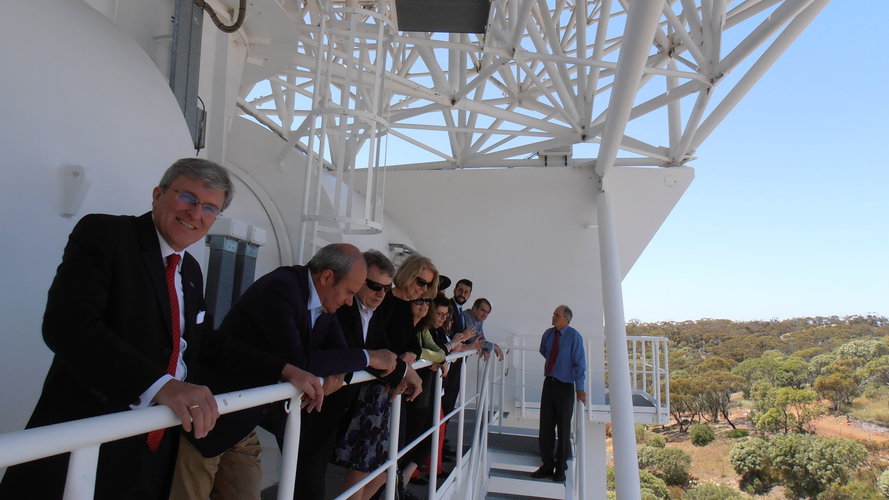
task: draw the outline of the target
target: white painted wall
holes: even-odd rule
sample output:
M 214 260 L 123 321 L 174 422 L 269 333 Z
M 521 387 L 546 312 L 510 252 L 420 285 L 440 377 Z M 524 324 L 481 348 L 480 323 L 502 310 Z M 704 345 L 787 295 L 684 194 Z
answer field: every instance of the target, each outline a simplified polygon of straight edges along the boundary
M 0 267 L 3 297 L 0 301 L 0 377 L 5 381 L 0 387 L 0 433 L 21 429 L 34 406 L 52 356 L 41 338 L 40 327 L 47 291 L 71 229 L 82 214 L 93 212 L 141 214 L 150 209 L 151 192 L 166 167 L 177 159 L 192 153 L 187 129 L 166 82 L 141 48 L 99 13 L 80 0 L 8 0 L 3 8 L 11 17 L 0 32 L 0 67 L 4 68 L 0 96 L 0 151 L 4 151 L 0 163 L 5 180 L 0 188 L 0 258 L 6 264 Z M 85 168 L 86 179 L 92 184 L 76 217 L 61 217 L 61 166 L 79 165 Z

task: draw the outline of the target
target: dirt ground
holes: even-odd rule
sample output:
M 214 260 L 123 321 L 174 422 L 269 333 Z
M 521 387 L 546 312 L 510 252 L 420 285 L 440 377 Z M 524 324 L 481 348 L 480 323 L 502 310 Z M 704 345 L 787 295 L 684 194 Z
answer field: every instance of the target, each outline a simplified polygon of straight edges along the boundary
M 843 416 L 824 415 L 815 421 L 816 435 L 831 437 L 837 436 L 860 441 L 871 441 L 882 444 L 889 443 L 889 431 L 881 430 L 871 428 L 863 429 L 861 423 L 853 419 L 848 419 Z

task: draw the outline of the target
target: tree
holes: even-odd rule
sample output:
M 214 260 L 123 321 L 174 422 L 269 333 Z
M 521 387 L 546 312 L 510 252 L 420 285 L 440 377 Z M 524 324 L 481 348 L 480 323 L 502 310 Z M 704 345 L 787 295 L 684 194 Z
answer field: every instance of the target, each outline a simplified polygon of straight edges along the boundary
M 806 432 L 812 421 L 818 416 L 823 413 L 823 409 L 815 403 L 818 396 L 814 391 L 803 389 L 796 389 L 789 387 L 781 387 L 776 389 L 770 389 L 761 400 L 756 401 L 757 411 L 753 418 L 756 428 L 763 432 L 782 432 L 786 434 L 793 431 L 798 432 Z
M 762 491 L 771 487 L 775 479 L 771 471 L 771 464 L 769 456 L 769 445 L 767 441 L 761 438 L 755 437 L 738 442 L 730 449 L 729 460 L 735 472 L 741 476 L 741 488 L 751 487 L 757 491 Z
M 736 361 L 718 356 L 711 356 L 696 364 L 690 367 L 688 371 L 694 375 L 700 375 L 712 371 L 719 371 L 730 372 L 732 368 L 738 364 Z
M 833 483 L 843 484 L 848 482 L 853 472 L 866 462 L 867 452 L 862 445 L 854 441 L 842 438 L 827 438 L 797 434 L 775 437 L 769 444 L 769 459 L 774 472 L 791 492 L 798 496 L 815 497 Z
M 696 378 L 683 378 L 670 381 L 670 413 L 676 421 L 680 431 L 684 432 L 686 427 L 684 416 L 689 414 L 689 420 L 693 420 L 695 416 L 699 413 L 701 405 L 700 401 L 701 395 L 700 387 Z
M 692 443 L 696 446 L 705 446 L 710 443 L 715 439 L 715 435 L 711 427 L 705 424 L 699 424 L 693 425 L 689 428 L 689 433 Z
M 889 354 L 889 345 L 881 341 L 870 339 L 858 339 L 846 343 L 840 346 L 835 352 L 839 359 L 853 359 L 858 358 L 863 359 L 865 363 L 870 361 L 878 357 Z
M 700 392 L 701 410 L 709 414 L 712 422 L 718 421 L 719 414 L 723 416 L 733 429 L 737 427 L 730 420 L 728 414 L 732 394 L 743 389 L 745 382 L 743 377 L 724 371 L 709 371 L 695 378 Z
M 677 448 L 657 448 L 650 446 L 643 446 L 638 448 L 638 459 L 640 469 L 644 469 L 664 480 L 667 485 L 675 485 L 684 486 L 688 481 L 692 458 L 687 452 Z
M 830 401 L 835 411 L 838 411 L 842 404 L 850 404 L 857 393 L 859 389 L 859 385 L 850 374 L 837 372 L 829 375 L 824 375 L 818 376 L 815 380 L 814 388 L 821 397 Z

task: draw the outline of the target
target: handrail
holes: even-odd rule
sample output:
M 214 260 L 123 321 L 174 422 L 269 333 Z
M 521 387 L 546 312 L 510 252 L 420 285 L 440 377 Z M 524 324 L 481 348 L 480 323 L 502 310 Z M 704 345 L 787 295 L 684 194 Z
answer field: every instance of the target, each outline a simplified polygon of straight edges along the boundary
M 64 499 L 93 499 L 99 446 L 103 443 L 142 434 L 158 429 L 178 426 L 180 421 L 173 411 L 165 406 L 155 406 L 147 409 L 131 410 L 13 432 L 0 435 L 0 467 L 5 467 L 71 451 Z M 302 392 L 286 382 L 229 393 L 214 396 L 221 415 L 273 402 L 289 399 L 290 408 L 299 408 Z M 283 441 L 281 474 L 279 478 L 278 499 L 293 498 L 293 489 L 298 455 L 300 411 L 290 411 Z M 462 439 L 463 411 L 466 405 L 464 376 L 461 382 L 460 407 L 438 423 L 460 412 L 460 425 L 459 445 L 462 456 Z M 351 385 L 377 379 L 364 371 L 353 374 Z M 448 362 L 474 355 L 474 350 L 446 356 Z M 429 366 L 430 361 L 418 361 L 412 365 L 416 370 Z M 392 414 L 397 423 L 400 406 L 393 403 Z M 440 373 L 437 384 L 436 399 L 440 405 Z M 393 440 L 397 451 L 397 437 Z M 479 396 L 474 394 L 470 401 Z

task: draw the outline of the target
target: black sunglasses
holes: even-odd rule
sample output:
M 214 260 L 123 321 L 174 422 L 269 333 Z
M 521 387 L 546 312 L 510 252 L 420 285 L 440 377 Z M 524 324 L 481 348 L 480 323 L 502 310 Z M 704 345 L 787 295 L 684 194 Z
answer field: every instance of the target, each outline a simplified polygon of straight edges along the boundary
M 419 298 L 413 300 L 414 303 L 419 305 L 420 304 L 429 304 L 434 300 L 431 298 Z
M 418 286 L 425 288 L 429 288 L 432 284 L 432 282 L 424 280 L 418 276 L 418 277 L 414 278 Z
M 366 279 L 365 284 L 371 291 L 375 292 L 384 291 L 388 293 L 391 290 L 392 286 L 391 284 L 385 285 L 379 283 L 369 279 Z

